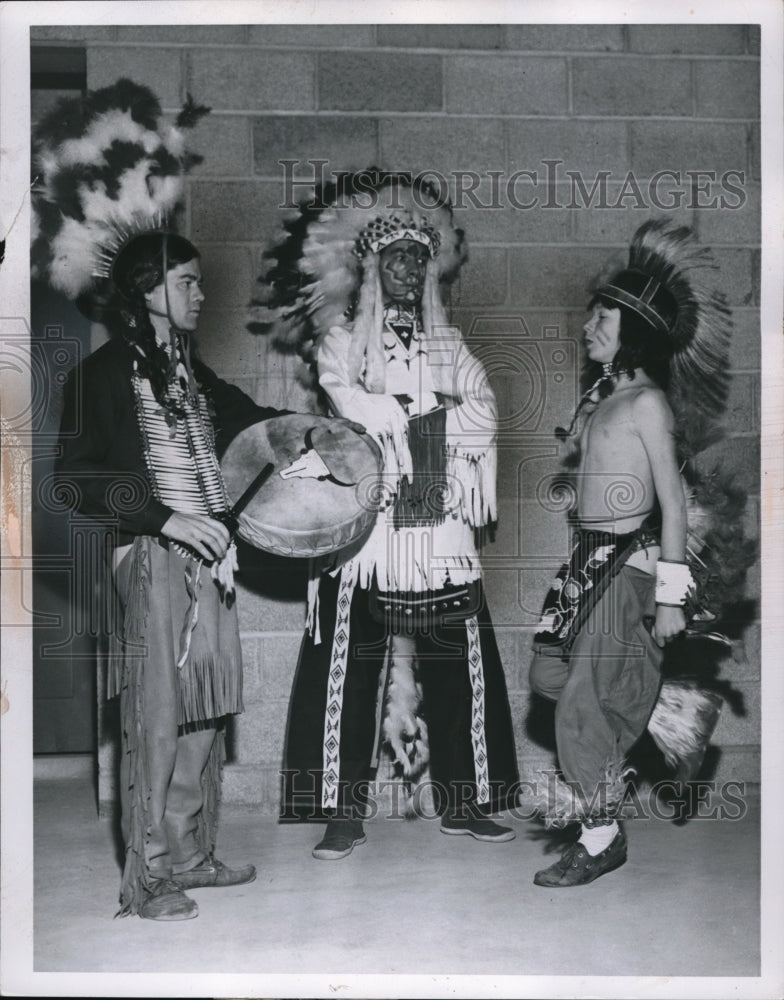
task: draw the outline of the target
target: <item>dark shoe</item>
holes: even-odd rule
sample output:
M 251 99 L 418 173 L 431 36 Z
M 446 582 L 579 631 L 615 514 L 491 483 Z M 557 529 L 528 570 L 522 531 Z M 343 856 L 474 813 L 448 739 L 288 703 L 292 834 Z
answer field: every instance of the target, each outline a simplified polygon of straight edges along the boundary
M 188 897 L 171 879 L 155 879 L 152 885 L 139 909 L 139 916 L 146 919 L 165 921 L 171 921 L 191 919 L 198 916 L 198 907 L 196 902 Z
M 480 817 L 460 818 L 446 815 L 442 817 L 441 832 L 448 835 L 468 835 L 480 841 L 494 843 L 508 842 L 514 839 L 516 835 L 512 829 L 496 823 L 486 818 Z
M 172 875 L 171 881 L 181 889 L 192 889 L 204 887 L 222 887 L 238 885 L 252 882 L 256 876 L 256 868 L 252 865 L 247 865 L 237 869 L 231 869 L 214 857 L 208 857 L 197 866 L 185 872 Z
M 568 887 L 588 884 L 600 876 L 617 868 L 624 864 L 627 858 L 627 842 L 624 832 L 620 829 L 615 837 L 605 850 L 594 856 L 590 855 L 582 843 L 578 842 L 571 845 L 564 852 L 560 860 L 548 868 L 537 872 L 534 878 L 534 884 L 547 887 Z
M 355 846 L 365 843 L 366 839 L 361 821 L 344 818 L 331 818 L 327 823 L 324 837 L 314 848 L 312 852 L 313 857 L 320 860 L 337 860 L 348 856 Z

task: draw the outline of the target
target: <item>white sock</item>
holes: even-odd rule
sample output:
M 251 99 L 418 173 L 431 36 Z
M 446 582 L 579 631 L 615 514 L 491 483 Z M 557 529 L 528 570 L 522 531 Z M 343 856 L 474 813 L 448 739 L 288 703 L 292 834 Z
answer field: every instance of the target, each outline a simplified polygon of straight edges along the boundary
M 583 844 L 590 855 L 594 856 L 606 849 L 615 837 L 619 829 L 617 822 L 613 821 L 610 825 L 599 825 L 589 828 L 582 824 L 579 842 Z

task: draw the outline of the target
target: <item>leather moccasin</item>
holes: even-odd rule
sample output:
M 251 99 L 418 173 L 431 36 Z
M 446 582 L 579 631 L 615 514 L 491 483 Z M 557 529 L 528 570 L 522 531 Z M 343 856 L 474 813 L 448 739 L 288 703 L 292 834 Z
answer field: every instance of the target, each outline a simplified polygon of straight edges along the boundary
M 157 879 L 152 882 L 152 887 L 147 893 L 139 909 L 139 916 L 145 919 L 164 921 L 171 921 L 191 919 L 198 916 L 198 906 L 196 902 L 185 894 L 179 886 L 170 879 Z
M 231 869 L 214 857 L 208 857 L 193 869 L 172 875 L 171 880 L 179 889 L 192 889 L 206 887 L 224 887 L 250 883 L 256 878 L 256 868 L 252 865 L 247 865 L 237 869 Z
M 627 842 L 623 830 L 619 830 L 615 837 L 605 850 L 596 855 L 591 855 L 582 843 L 577 842 L 568 846 L 560 859 L 551 866 L 536 873 L 534 880 L 535 885 L 547 887 L 569 887 L 587 884 L 604 874 L 620 867 L 627 859 Z

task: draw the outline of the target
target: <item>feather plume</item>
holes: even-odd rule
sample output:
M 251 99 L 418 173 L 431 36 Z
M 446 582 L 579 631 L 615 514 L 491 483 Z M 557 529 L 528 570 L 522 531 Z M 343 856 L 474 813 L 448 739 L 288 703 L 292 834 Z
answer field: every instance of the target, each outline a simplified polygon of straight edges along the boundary
M 212 110 L 208 106 L 197 104 L 191 94 L 188 93 L 184 104 L 176 120 L 176 127 L 179 129 L 187 129 L 192 128 L 205 116 Z
M 685 477 L 687 502 L 687 553 L 698 587 L 697 599 L 701 610 L 709 612 L 708 617 L 711 622 L 724 618 L 742 600 L 747 572 L 757 559 L 759 551 L 757 539 L 748 537 L 746 526 L 747 495 L 737 484 L 735 477 L 716 466 L 708 471 L 701 471 L 692 465 L 687 468 Z
M 74 300 L 96 287 L 98 277 L 108 277 L 112 260 L 125 241 L 136 233 L 168 224 L 183 201 L 185 172 L 200 158 L 186 152 L 183 130 L 192 127 L 209 109 L 195 105 L 190 95 L 174 126 L 162 125 L 160 101 L 149 89 L 124 78 L 112 86 L 93 91 L 82 98 L 62 100 L 42 121 L 33 135 L 33 157 L 36 180 L 32 195 L 35 220 L 31 251 L 32 273 Z

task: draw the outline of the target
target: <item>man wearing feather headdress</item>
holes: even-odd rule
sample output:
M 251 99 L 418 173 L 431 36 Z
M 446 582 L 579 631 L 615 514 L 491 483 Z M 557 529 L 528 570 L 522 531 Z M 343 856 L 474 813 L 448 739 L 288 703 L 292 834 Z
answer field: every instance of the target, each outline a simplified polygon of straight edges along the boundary
M 513 838 L 512 830 L 494 823 L 486 814 L 507 804 L 518 773 L 504 675 L 482 589 L 476 532 L 495 518 L 495 401 L 484 371 L 447 320 L 440 291 L 456 275 L 466 256 L 462 233 L 453 226 L 451 208 L 426 187 L 399 178 L 378 176 L 368 185 L 368 172 L 360 195 L 349 183 L 308 220 L 302 241 L 290 252 L 285 242 L 276 252 L 277 268 L 266 279 L 284 337 L 312 340 L 319 385 L 332 412 L 362 423 L 381 449 L 384 465 L 381 508 L 369 535 L 333 565 L 317 567 L 310 586 L 309 619 L 292 696 L 285 765 L 284 810 L 288 817 L 327 819 L 326 833 L 312 854 L 322 860 L 343 858 L 365 839 L 362 817 L 369 793 L 380 671 L 389 666 L 388 703 L 383 731 L 406 778 L 423 769 L 426 738 L 442 831 L 496 843 Z M 295 293 L 286 298 L 286 281 Z
M 108 695 L 120 694 L 122 827 L 126 848 L 119 912 L 159 921 L 195 918 L 199 909 L 185 889 L 246 883 L 256 878 L 252 864 L 232 870 L 213 856 L 224 746 L 222 727 L 225 716 L 242 711 L 242 666 L 233 584 L 236 550 L 227 528 L 228 502 L 217 457 L 232 435 L 251 423 L 276 415 L 224 382 L 198 360 L 193 340 L 204 299 L 199 251 L 165 223 L 183 196 L 183 175 L 194 158 L 185 153 L 181 130 L 199 117 L 190 101 L 174 128 L 159 128 L 160 104 L 148 89 L 124 79 L 81 100 L 62 102 L 40 126 L 35 137 L 36 166 L 41 180 L 34 197 L 38 229 L 32 250 L 34 274 L 82 305 L 106 283 L 112 304 L 104 316 L 113 336 L 72 372 L 66 385 L 57 471 L 63 493 L 72 507 L 107 524 L 113 547 L 110 559 L 117 617 L 111 638 Z
M 627 754 L 647 727 L 667 753 L 668 724 L 684 705 L 665 705 L 660 693 L 663 647 L 685 631 L 689 606 L 694 611 L 695 587 L 687 556 L 687 510 L 676 437 L 676 419 L 714 418 L 724 405 L 727 386 L 729 318 L 721 297 L 704 288 L 703 270 L 712 266 L 706 250 L 697 247 L 689 230 L 651 221 L 635 233 L 628 264 L 596 289 L 584 329 L 586 351 L 595 379 L 581 401 L 571 427 L 559 437 L 578 436 L 570 463 L 575 467 L 575 541 L 570 562 L 563 567 L 546 598 L 530 671 L 531 689 L 556 703 L 555 722 L 558 760 L 569 790 L 559 780 L 545 819 L 555 825 L 581 820 L 581 835 L 555 864 L 535 875 L 535 884 L 552 888 L 585 884 L 625 863 L 627 840 L 615 817 L 623 796 Z M 692 726 L 692 767 L 701 761 L 721 703 L 716 697 L 690 692 L 696 706 L 688 724 L 682 718 L 677 725 Z

